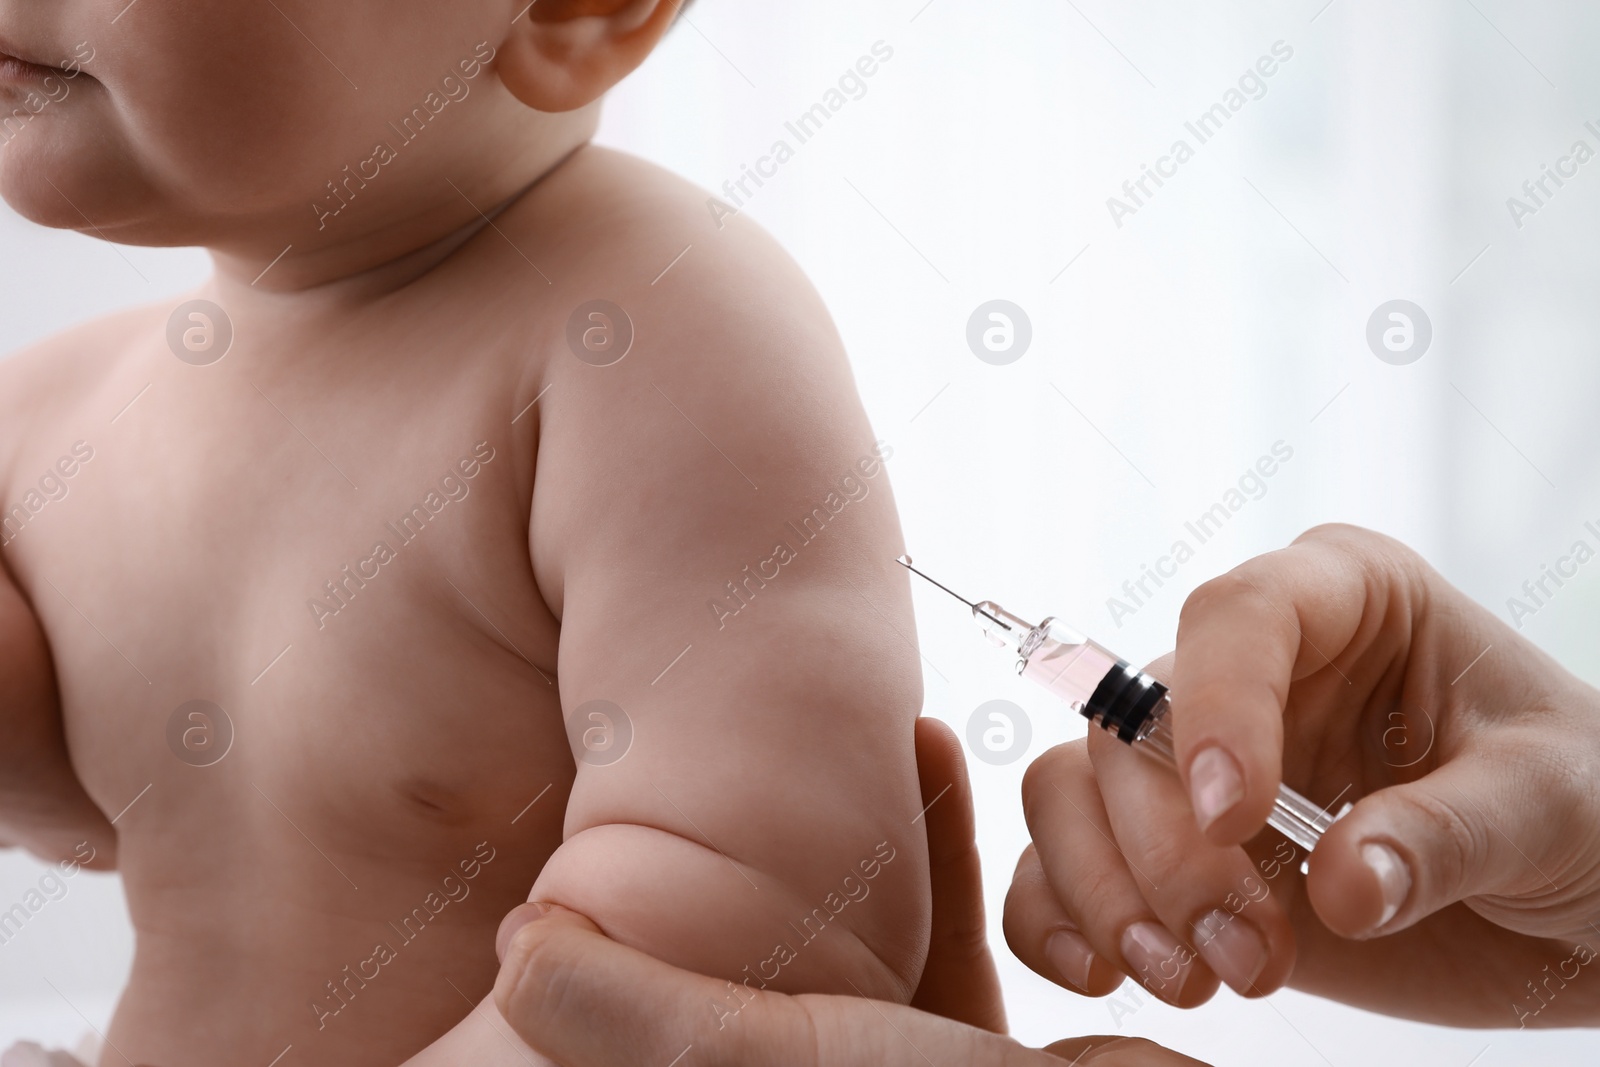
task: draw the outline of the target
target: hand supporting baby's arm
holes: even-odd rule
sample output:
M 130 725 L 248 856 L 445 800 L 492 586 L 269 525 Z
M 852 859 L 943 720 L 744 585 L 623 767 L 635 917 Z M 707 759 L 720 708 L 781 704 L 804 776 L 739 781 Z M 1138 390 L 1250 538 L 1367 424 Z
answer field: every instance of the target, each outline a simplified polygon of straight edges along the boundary
M 727 293 L 730 297 L 691 316 L 654 291 L 622 295 L 639 339 L 623 362 L 599 369 L 558 354 L 544 383 L 530 544 L 537 580 L 562 624 L 558 678 L 579 771 L 567 808 L 565 842 L 549 860 L 530 896 L 584 914 L 611 938 L 682 967 L 729 980 L 727 1000 L 706 1008 L 731 1026 L 749 990 L 843 993 L 906 1001 L 921 974 L 931 906 L 911 727 L 922 698 L 908 590 L 892 559 L 903 549 L 883 462 L 892 449 L 873 440 L 828 316 L 786 263 L 718 278 L 720 261 L 709 255 L 678 266 L 677 293 Z M 458 1028 L 486 1055 L 516 1039 L 487 1002 Z M 717 241 L 750 243 L 745 256 L 771 254 L 732 228 Z M 779 278 L 781 292 L 763 293 L 761 278 Z

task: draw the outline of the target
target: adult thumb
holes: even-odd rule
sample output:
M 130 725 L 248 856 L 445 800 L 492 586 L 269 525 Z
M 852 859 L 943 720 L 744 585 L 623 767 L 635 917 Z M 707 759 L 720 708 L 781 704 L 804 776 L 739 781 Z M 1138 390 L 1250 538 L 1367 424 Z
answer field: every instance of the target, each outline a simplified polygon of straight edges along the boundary
M 1462 755 L 1416 781 L 1381 789 L 1360 800 L 1349 813 L 1333 824 L 1311 856 L 1307 884 L 1308 898 L 1326 926 L 1339 936 L 1364 938 L 1395 933 L 1454 903 L 1472 898 L 1537 896 L 1555 906 L 1566 891 L 1554 879 L 1573 874 L 1571 858 L 1585 837 L 1577 805 L 1552 801 L 1564 788 L 1554 767 L 1522 767 L 1502 754 L 1499 759 Z M 1511 908 L 1488 917 L 1511 930 L 1537 936 L 1560 936 L 1568 932 L 1568 917 L 1556 906 L 1546 909 Z
M 690 1046 L 695 1050 L 694 1062 L 705 1067 L 758 1067 L 788 1060 L 785 1049 L 807 1046 L 808 1018 L 781 994 L 766 993 L 681 970 L 608 939 L 588 918 L 558 906 L 525 904 L 506 917 L 499 940 L 502 964 L 493 995 L 497 1008 L 516 1033 L 534 1049 L 568 1067 L 605 1067 L 623 1063 L 666 1064 L 677 1062 Z

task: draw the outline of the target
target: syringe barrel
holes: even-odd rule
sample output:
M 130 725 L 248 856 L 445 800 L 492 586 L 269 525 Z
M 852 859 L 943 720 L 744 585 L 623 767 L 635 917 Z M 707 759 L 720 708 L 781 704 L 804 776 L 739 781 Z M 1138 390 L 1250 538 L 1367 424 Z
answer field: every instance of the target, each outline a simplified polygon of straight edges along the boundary
M 1020 674 L 1047 689 L 1096 724 L 1116 731 L 1123 741 L 1132 742 L 1138 734 L 1139 726 L 1167 690 L 1162 684 L 1132 668 L 1116 654 L 1055 619 L 1049 617 L 1032 630 L 1020 648 Z
M 1123 742 L 1168 766 L 1176 768 L 1175 743 L 1169 718 L 1171 703 L 1167 687 L 1092 640 L 1053 619 L 1046 619 L 1021 639 L 1019 673 L 1055 694 L 1095 725 L 1117 735 Z M 1289 787 L 1280 785 L 1268 823 L 1309 853 L 1335 818 Z

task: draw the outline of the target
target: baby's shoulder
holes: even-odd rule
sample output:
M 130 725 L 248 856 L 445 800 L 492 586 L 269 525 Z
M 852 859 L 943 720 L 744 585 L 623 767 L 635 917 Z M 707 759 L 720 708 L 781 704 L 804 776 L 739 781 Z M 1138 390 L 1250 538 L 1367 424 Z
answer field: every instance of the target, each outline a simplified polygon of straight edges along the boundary
M 565 306 L 611 305 L 622 319 L 614 325 L 633 334 L 652 359 L 684 369 L 697 363 L 714 365 L 721 374 L 736 370 L 748 360 L 762 360 L 771 367 L 842 362 L 842 347 L 823 302 L 798 264 L 769 233 L 725 202 L 676 174 L 622 152 L 590 145 L 557 170 L 516 220 L 531 244 L 550 257 L 553 296 Z M 567 348 L 589 334 L 568 324 Z
M 752 275 L 750 283 L 804 281 L 776 240 L 734 207 L 670 170 L 617 150 L 592 146 L 582 149 L 552 176 L 554 197 L 561 202 L 567 226 L 591 254 L 607 252 L 641 258 L 636 264 L 645 285 L 663 285 L 678 265 L 677 254 L 688 249 L 684 262 L 692 256 Z M 596 266 L 612 266 L 602 255 Z M 666 262 L 653 258 L 667 252 Z
M 137 349 L 161 330 L 165 306 L 155 304 L 115 311 L 34 343 L 0 360 L 0 460 L 9 461 L 34 434 L 56 425 L 70 427 L 83 421 L 79 416 L 90 407 L 113 399 L 108 393 L 116 388 L 117 371 Z M 104 416 L 109 419 L 116 413 L 113 409 Z M 55 442 L 46 442 L 43 447 L 55 447 Z

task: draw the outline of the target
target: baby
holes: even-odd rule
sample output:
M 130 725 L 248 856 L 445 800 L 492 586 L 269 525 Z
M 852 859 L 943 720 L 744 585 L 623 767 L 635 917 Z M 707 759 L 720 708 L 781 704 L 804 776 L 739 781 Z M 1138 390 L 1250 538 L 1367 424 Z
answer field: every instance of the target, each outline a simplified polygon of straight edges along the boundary
M 931 910 L 910 724 L 920 709 L 920 674 L 883 442 L 874 441 L 829 317 L 799 271 L 767 237 L 671 174 L 590 144 L 602 94 L 645 59 L 678 15 L 676 0 L 265 0 L 0 2 L 0 193 L 26 218 L 127 244 L 207 246 L 216 275 L 196 292 L 96 320 L 0 363 L 0 842 L 121 872 L 138 947 L 100 1062 L 175 1067 L 537 1063 L 493 1011 L 494 935 L 504 913 L 529 898 L 583 912 L 614 939 L 729 982 L 727 999 L 705 1007 L 727 1027 L 760 988 L 908 999 L 921 971 Z

